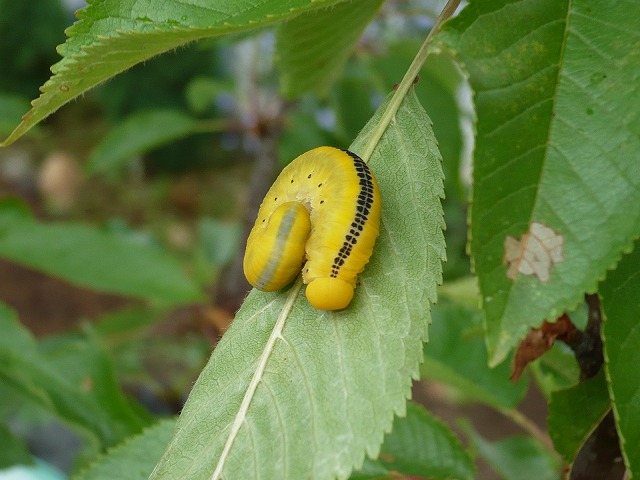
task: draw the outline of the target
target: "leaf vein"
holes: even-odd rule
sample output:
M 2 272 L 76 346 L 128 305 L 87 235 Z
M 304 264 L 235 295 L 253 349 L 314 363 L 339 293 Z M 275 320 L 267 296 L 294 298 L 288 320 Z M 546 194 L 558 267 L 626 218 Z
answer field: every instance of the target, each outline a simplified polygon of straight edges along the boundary
M 517 114 L 511 117 L 507 120 L 499 124 L 491 130 L 486 132 L 483 132 L 483 136 L 488 138 L 493 136 L 501 130 L 508 127 L 513 123 L 520 118 L 524 116 L 534 109 L 544 104 L 552 101 L 552 97 L 547 97 L 539 100 L 529 105 L 525 109 L 519 110 Z
M 640 31 L 627 29 L 622 27 L 618 24 L 610 22 L 607 22 L 599 18 L 592 16 L 587 15 L 579 11 L 573 11 L 572 14 L 574 16 L 583 18 L 607 27 L 607 30 L 616 30 L 627 35 L 631 37 L 635 37 L 640 38 Z
M 281 459 L 282 460 L 279 464 L 283 465 L 284 469 L 282 478 L 289 478 L 287 474 L 287 469 L 289 464 L 288 457 L 288 452 L 286 438 L 286 429 L 284 419 L 279 405 L 271 387 L 268 382 L 263 382 L 263 385 L 270 397 L 276 413 L 276 417 L 280 427 L 282 442 L 282 447 L 283 451 Z M 256 473 L 253 478 L 259 478 Z
M 317 439 L 317 433 L 315 408 L 313 391 L 311 387 L 311 383 L 307 376 L 298 352 L 294 345 L 290 343 L 287 339 L 283 338 L 283 342 L 288 346 L 294 358 L 296 365 L 300 372 L 309 401 L 310 415 L 310 422 L 313 440 Z
M 523 78 L 516 81 L 511 81 L 507 85 L 503 85 L 487 88 L 477 88 L 476 92 L 485 94 L 488 93 L 499 93 L 503 94 L 517 87 L 523 86 L 539 75 L 544 73 L 550 69 L 558 68 L 557 63 L 552 63 L 540 69 L 535 70 L 530 74 Z
M 546 144 L 537 144 L 516 156 L 512 157 L 507 161 L 498 166 L 486 175 L 484 177 L 479 183 L 478 181 L 478 185 L 482 185 L 486 182 L 492 179 L 514 163 L 520 160 L 526 156 L 530 154 L 539 149 L 544 149 Z

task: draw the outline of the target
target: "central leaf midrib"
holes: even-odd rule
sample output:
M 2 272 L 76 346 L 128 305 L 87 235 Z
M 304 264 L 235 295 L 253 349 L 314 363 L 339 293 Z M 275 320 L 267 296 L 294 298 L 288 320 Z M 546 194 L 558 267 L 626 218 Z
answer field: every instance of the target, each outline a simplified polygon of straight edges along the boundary
M 300 277 L 288 292 L 286 300 L 270 334 L 264 349 L 259 357 L 257 369 L 250 382 L 244 395 L 237 413 L 233 420 L 229 434 L 214 470 L 211 479 L 216 480 L 222 478 L 222 474 L 226 461 L 249 410 L 250 406 L 258 387 L 262 380 L 267 363 L 272 353 L 281 334 L 296 297 L 302 286 L 302 281 Z

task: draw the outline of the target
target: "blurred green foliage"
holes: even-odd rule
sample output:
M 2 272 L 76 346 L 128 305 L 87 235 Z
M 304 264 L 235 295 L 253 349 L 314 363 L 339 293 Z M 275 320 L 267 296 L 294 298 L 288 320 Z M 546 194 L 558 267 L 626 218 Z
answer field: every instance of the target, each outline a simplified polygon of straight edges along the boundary
M 51 75 L 50 67 L 61 58 L 54 48 L 65 41 L 64 29 L 72 22 L 59 0 L 26 1 L 0 0 L 0 66 L 0 90 L 23 95 L 29 98 L 35 98 L 38 94 L 38 89 Z

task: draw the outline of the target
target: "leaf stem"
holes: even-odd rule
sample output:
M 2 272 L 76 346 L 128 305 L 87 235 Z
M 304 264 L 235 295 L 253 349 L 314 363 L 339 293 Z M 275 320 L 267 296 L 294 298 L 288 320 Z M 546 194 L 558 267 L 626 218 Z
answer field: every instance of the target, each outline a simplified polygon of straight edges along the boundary
M 510 419 L 538 441 L 551 453 L 557 457 L 561 457 L 555 449 L 549 436 L 542 430 L 531 420 L 523 414 L 518 409 L 500 409 L 499 411 L 504 415 Z
M 461 0 L 449 0 L 446 4 L 406 72 L 396 91 L 366 145 L 360 157 L 366 162 L 368 162 L 380 139 L 395 116 L 402 102 L 413 84 L 429 53 L 429 47 L 434 37 L 439 31 L 442 23 L 451 17 L 459 5 Z

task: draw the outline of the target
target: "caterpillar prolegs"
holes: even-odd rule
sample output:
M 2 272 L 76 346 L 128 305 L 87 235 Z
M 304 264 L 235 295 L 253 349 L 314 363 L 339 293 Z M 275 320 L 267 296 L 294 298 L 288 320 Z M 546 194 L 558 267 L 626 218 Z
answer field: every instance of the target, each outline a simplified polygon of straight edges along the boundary
M 260 207 L 256 222 L 248 238 L 244 261 L 244 273 L 250 284 L 263 291 L 273 291 L 288 285 L 301 270 L 306 289 L 306 296 L 311 305 L 320 310 L 336 310 L 346 308 L 352 300 L 358 274 L 362 272 L 370 257 L 379 232 L 381 199 L 376 180 L 366 163 L 352 152 L 331 147 L 319 147 L 302 154 L 285 167 L 268 192 Z

